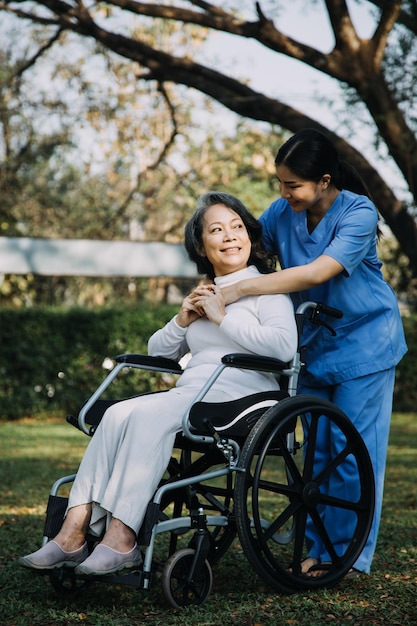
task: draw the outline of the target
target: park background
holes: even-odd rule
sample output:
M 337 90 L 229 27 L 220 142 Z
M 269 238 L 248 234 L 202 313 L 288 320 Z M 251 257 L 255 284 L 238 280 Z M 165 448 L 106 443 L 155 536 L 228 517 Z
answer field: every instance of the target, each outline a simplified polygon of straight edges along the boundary
M 171 616 L 155 591 L 147 599 L 113 591 L 103 598 L 98 591 L 78 605 L 56 600 L 42 578 L 34 580 L 14 569 L 11 560 L 39 544 L 47 492 L 62 468 L 75 468 L 87 442 L 63 422 L 66 414 L 75 411 L 102 379 L 118 353 L 146 351 L 147 337 L 170 317 L 195 279 L 159 271 L 157 275 L 136 276 L 126 271 L 118 276 L 85 276 L 70 273 L 54 275 L 54 258 L 44 273 L 3 271 L 0 244 L 0 363 L 1 493 L 2 597 L 0 604 L 4 624 L 187 624 L 276 624 L 278 614 L 283 623 L 417 623 L 412 599 L 415 594 L 416 487 L 415 452 L 416 355 L 417 191 L 417 11 L 415 1 L 385 1 L 201 2 L 64 2 L 53 1 L 0 2 L 1 63 L 0 68 L 0 239 L 10 242 L 20 238 L 135 243 L 140 256 L 142 243 L 156 242 L 178 246 L 199 194 L 209 189 L 222 189 L 239 196 L 257 216 L 278 194 L 273 163 L 278 146 L 298 128 L 313 127 L 328 133 L 344 157 L 356 165 L 365 178 L 381 214 L 383 236 L 378 247 L 386 276 L 398 295 L 410 351 L 398 367 L 384 519 L 375 571 L 367 582 L 312 597 L 284 599 L 272 596 L 249 571 L 238 548 L 220 570 L 218 592 L 207 611 Z M 140 391 L 158 387 L 161 381 L 149 375 Z M 254 588 L 242 597 L 242 575 L 247 589 Z

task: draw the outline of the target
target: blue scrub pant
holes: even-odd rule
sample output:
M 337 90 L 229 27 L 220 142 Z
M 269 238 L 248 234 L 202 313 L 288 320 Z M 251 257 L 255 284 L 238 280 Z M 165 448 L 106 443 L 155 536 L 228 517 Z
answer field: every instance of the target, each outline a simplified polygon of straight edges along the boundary
M 354 567 L 361 571 L 369 574 L 376 545 L 382 507 L 384 480 L 389 434 L 395 373 L 395 367 L 377 373 L 344 382 L 338 385 L 323 387 L 309 387 L 301 382 L 297 393 L 308 393 L 328 399 L 345 412 L 361 435 L 367 447 L 373 466 L 375 481 L 375 511 L 372 527 L 366 544 Z M 326 511 L 326 527 L 333 529 L 341 542 L 343 533 L 346 528 L 346 537 L 351 537 L 348 526 L 349 520 L 340 516 L 345 514 L 336 508 Z M 318 559 L 322 562 L 329 561 L 329 557 L 311 522 L 307 527 L 306 537 L 310 556 Z M 325 462 L 326 450 L 330 450 L 332 434 L 327 431 L 318 433 L 316 449 L 319 455 Z M 344 487 L 349 492 L 349 476 L 348 471 L 339 478 L 346 483 Z

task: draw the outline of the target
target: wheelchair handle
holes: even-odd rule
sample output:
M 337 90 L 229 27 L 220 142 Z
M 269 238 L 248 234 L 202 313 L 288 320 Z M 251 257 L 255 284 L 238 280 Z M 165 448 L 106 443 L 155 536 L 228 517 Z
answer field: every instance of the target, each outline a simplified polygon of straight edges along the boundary
M 322 313 L 325 315 L 333 317 L 339 319 L 343 317 L 343 311 L 340 310 L 329 306 L 322 303 L 318 303 L 316 309 L 317 313 Z
M 298 306 L 296 313 L 298 315 L 303 315 L 309 309 L 313 309 L 312 316 L 315 317 L 320 313 L 339 319 L 343 317 L 343 311 L 340 310 L 320 302 L 307 301 Z

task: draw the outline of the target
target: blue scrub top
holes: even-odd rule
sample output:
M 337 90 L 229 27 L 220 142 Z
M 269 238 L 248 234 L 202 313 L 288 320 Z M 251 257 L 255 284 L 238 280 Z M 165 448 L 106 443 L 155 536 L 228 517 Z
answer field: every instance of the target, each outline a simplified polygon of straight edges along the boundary
M 339 321 L 329 317 L 325 321 L 337 331 L 335 337 L 323 327 L 306 323 L 302 339 L 302 358 L 306 365 L 303 375 L 307 383 L 316 386 L 334 384 L 387 369 L 396 365 L 407 350 L 401 319 L 395 294 L 383 277 L 376 250 L 377 211 L 373 203 L 366 197 L 342 190 L 333 204 L 312 232 L 308 233 L 306 212 L 295 213 L 286 200 L 280 199 L 274 202 L 261 217 L 266 247 L 278 256 L 282 269 L 307 264 L 324 254 L 335 258 L 345 269 L 339 275 L 321 285 L 306 291 L 291 294 L 295 306 L 310 299 L 343 310 L 344 316 Z

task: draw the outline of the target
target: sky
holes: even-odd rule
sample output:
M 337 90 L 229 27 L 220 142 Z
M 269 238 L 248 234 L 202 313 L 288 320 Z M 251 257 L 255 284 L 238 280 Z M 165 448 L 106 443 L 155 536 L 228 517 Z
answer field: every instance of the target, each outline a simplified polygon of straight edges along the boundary
M 220 34 L 210 37 L 209 54 L 224 66 L 225 59 L 230 59 L 230 67 L 240 67 L 242 73 L 250 78 L 252 87 L 263 92 L 272 97 L 277 96 L 289 104 L 297 105 L 311 112 L 311 106 L 315 104 L 311 97 L 314 92 L 336 97 L 340 93 L 337 81 L 299 62 L 279 54 L 279 71 L 277 71 L 277 54 L 254 41 Z M 278 29 L 302 43 L 312 46 L 323 52 L 328 52 L 332 49 L 334 40 L 324 2 L 307 2 L 303 0 L 292 0 L 285 4 L 285 11 L 273 20 Z M 357 3 L 351 0 L 347 2 L 355 27 L 360 37 L 368 37 L 373 33 L 374 21 L 369 10 L 369 4 L 365 2 Z M 322 113 L 322 107 L 317 104 L 315 108 Z

